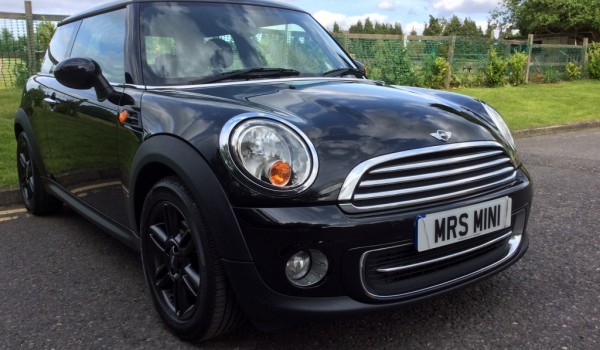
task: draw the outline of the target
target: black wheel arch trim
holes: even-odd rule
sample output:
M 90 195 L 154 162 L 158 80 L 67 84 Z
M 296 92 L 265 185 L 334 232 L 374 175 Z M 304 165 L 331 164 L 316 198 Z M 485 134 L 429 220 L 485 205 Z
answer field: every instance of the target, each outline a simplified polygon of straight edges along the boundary
M 167 167 L 182 180 L 185 185 L 191 192 L 203 212 L 214 237 L 221 258 L 233 261 L 247 262 L 252 261 L 249 251 L 229 201 L 219 182 L 205 158 L 192 146 L 186 142 L 176 137 L 166 134 L 153 136 L 142 142 L 134 157 L 130 171 L 128 207 L 129 218 L 131 225 L 139 231 L 140 219 L 138 213 L 141 213 L 141 204 L 146 195 L 145 193 L 136 193 L 138 182 L 145 168 L 153 164 L 159 164 Z
M 25 110 L 19 108 L 16 113 L 14 124 L 14 128 L 15 138 L 18 139 L 20 132 L 26 132 L 30 146 L 33 151 L 31 157 L 34 157 L 34 161 L 39 172 L 39 177 L 45 177 L 47 173 L 45 168 L 45 164 L 41 161 L 40 157 L 39 148 L 37 144 L 36 137 L 33 127 L 29 118 Z

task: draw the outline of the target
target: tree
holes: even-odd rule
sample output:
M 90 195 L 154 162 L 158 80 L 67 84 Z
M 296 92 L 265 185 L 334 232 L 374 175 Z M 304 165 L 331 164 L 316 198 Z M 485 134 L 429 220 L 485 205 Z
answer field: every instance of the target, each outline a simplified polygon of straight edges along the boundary
M 366 18 L 364 26 L 359 19 L 356 24 L 350 26 L 349 31 L 350 33 L 363 34 L 389 34 L 402 35 L 403 33 L 402 28 L 400 23 L 391 24 L 385 23 L 381 23 L 376 20 L 374 24 L 370 19 L 371 18 Z M 335 33 L 335 27 L 334 30 Z
M 36 32 L 40 50 L 45 51 L 48 47 L 51 39 L 56 29 L 56 27 L 52 22 L 48 21 L 44 18 L 42 22 L 38 24 Z
M 333 27 L 333 33 L 341 33 L 341 31 L 340 26 L 336 23 L 338 22 L 334 22 Z
M 479 37 L 483 37 L 484 35 L 482 28 L 479 26 L 477 26 L 476 22 L 472 20 L 469 18 L 465 18 L 462 25 L 462 35 L 464 36 Z
M 425 28 L 423 32 L 423 35 L 428 36 L 438 36 L 442 35 L 444 28 L 441 22 L 443 21 L 443 20 L 436 18 L 431 15 L 429 15 L 429 23 L 425 25 Z
M 361 34 L 359 33 L 364 33 L 364 28 L 362 23 L 359 19 L 356 24 L 350 26 L 349 31 L 349 33 L 356 33 Z
M 463 35 L 463 26 L 459 18 L 455 15 L 454 14 L 448 23 L 445 27 L 442 33 L 443 36 L 450 36 L 454 35 L 461 36 Z
M 494 32 L 496 26 L 491 23 L 491 21 L 488 21 L 486 30 L 485 35 L 486 38 L 493 38 Z
M 417 32 L 415 28 L 413 27 L 410 33 L 410 35 L 415 36 L 417 35 Z
M 4 51 L 10 51 L 14 50 L 15 40 L 12 34 L 7 28 L 3 28 L 0 35 L 0 49 Z
M 374 26 L 372 22 L 368 16 L 365 21 L 364 28 L 364 32 L 362 33 L 369 34 L 375 34 L 375 31 Z
M 398 22 L 396 22 L 393 27 L 391 34 L 403 35 L 403 31 L 400 23 Z
M 595 40 L 600 40 L 600 0 L 502 0 L 501 6 L 491 12 L 491 17 L 500 30 L 504 32 L 508 30 L 519 30 L 521 35 L 551 33 L 578 32 L 590 32 Z

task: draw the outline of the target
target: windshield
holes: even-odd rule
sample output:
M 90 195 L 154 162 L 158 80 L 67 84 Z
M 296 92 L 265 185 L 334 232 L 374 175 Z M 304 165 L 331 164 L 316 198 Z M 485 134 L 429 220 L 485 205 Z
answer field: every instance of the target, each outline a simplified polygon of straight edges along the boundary
M 142 3 L 141 18 L 142 35 L 141 39 L 144 80 L 146 85 L 176 85 L 234 79 L 249 79 L 295 75 L 304 76 L 319 76 L 337 69 L 356 68 L 353 62 L 314 19 L 306 13 L 269 7 L 234 4 L 171 2 L 167 3 Z M 258 67 L 264 74 L 248 75 L 249 70 L 255 71 Z M 244 74 L 230 74 L 241 70 Z M 271 73 L 265 75 L 265 68 Z

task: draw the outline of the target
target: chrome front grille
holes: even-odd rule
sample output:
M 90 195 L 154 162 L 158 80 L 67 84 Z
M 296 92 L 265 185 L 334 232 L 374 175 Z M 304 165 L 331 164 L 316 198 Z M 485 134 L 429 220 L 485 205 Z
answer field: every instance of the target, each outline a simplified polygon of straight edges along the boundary
M 505 187 L 513 183 L 516 178 L 516 166 L 500 143 L 491 142 L 471 142 L 429 147 L 381 156 L 362 163 L 353 169 L 345 181 L 339 196 L 340 206 L 346 212 L 355 213 L 411 207 L 419 207 L 447 202 Z

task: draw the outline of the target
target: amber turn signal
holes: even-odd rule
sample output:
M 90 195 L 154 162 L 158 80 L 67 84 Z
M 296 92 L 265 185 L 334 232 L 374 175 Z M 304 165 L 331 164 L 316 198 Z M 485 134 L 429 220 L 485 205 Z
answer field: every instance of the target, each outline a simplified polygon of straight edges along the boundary
M 125 123 L 126 122 L 128 117 L 128 113 L 127 110 L 122 110 L 119 115 L 119 120 L 121 123 Z
M 291 166 L 287 163 L 283 161 L 279 160 L 279 161 L 274 162 L 271 166 L 269 170 L 269 181 L 274 185 L 280 187 L 284 186 L 288 184 L 291 178 Z

